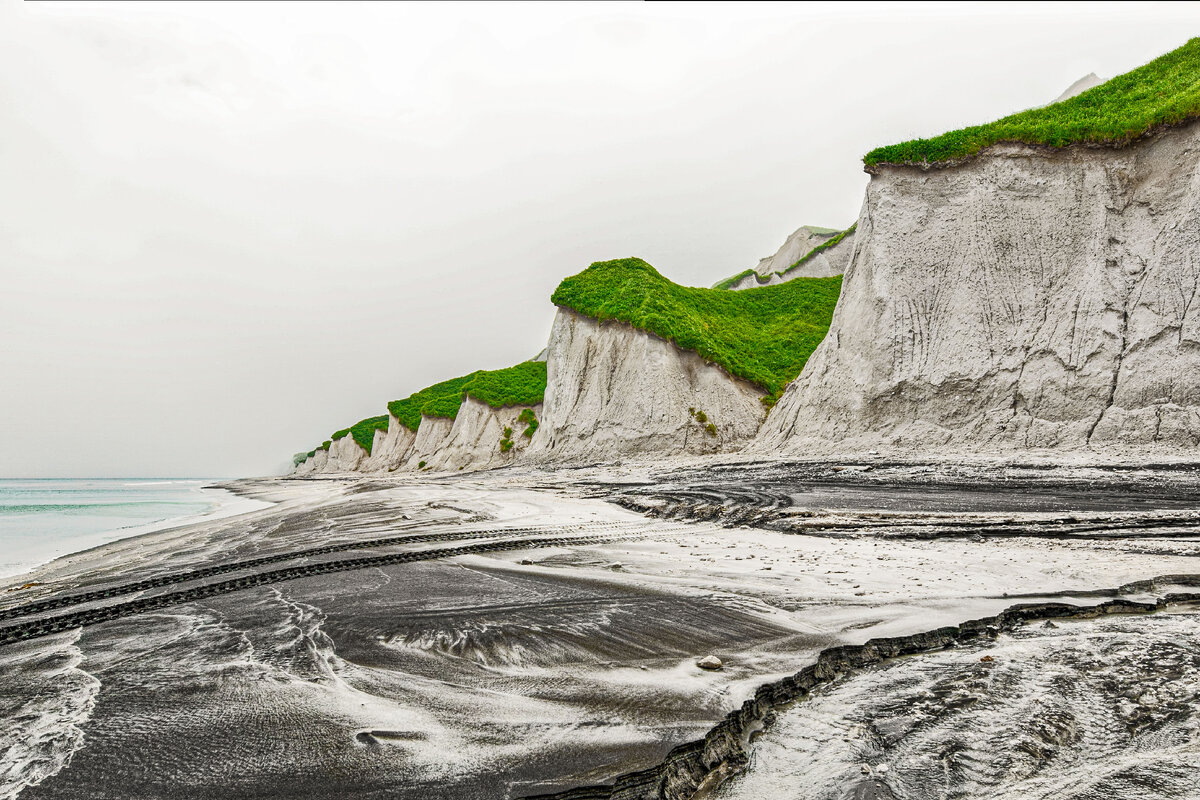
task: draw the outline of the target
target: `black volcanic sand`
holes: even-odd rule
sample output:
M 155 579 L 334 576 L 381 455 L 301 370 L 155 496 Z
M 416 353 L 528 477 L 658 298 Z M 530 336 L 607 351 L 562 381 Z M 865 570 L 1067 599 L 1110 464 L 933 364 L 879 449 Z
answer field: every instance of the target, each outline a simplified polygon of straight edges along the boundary
M 712 600 L 632 592 L 596 582 L 547 580 L 446 564 L 423 564 L 338 575 L 335 580 L 302 580 L 91 628 L 80 639 L 84 670 L 100 681 L 101 690 L 86 730 L 86 745 L 63 771 L 21 798 L 312 797 L 438 797 L 497 796 L 498 783 L 582 772 L 623 754 L 629 735 L 607 721 L 634 708 L 645 750 L 700 733 L 721 710 L 714 697 L 697 704 L 692 689 L 645 683 L 639 667 L 672 667 L 695 652 L 797 637 L 795 633 Z M 609 665 L 622 665 L 627 674 L 605 680 Z M 562 705 L 584 710 L 584 720 L 558 710 Z M 526 748 L 538 744 L 538 760 L 526 762 Z M 819 646 L 823 637 L 794 642 Z
M 1182 526 L 1185 536 L 1200 519 L 1200 469 L 1194 466 L 1053 468 L 1041 466 L 982 467 L 967 464 L 947 465 L 903 464 L 871 461 L 840 464 L 816 463 L 740 462 L 658 471 L 644 484 L 592 486 L 593 494 L 659 518 L 723 520 L 731 524 L 829 535 L 839 527 L 852 532 L 877 519 L 894 526 L 888 534 L 925 537 L 975 535 L 1124 535 L 1124 527 L 1135 527 L 1148 534 L 1153 526 L 1169 536 Z M 976 524 L 971 515 L 990 515 Z M 1165 519 L 1160 512 L 1176 512 Z M 1016 526 L 1003 525 L 1012 518 Z
M 904 465 L 886 469 L 744 464 L 659 474 L 593 470 L 556 476 L 507 470 L 454 480 L 246 482 L 239 489 L 280 503 L 242 517 L 137 537 L 58 562 L 10 584 L 41 583 L 19 592 L 0 592 L 0 636 L 14 625 L 41 625 L 34 638 L 0 647 L 0 796 L 28 782 L 20 798 L 259 798 L 328 797 L 505 798 L 596 782 L 656 763 L 676 744 L 698 738 L 760 684 L 797 670 L 830 645 L 929 629 L 1001 610 L 1014 602 L 1006 594 L 1087 595 L 1156 575 L 1197 572 L 1198 541 L 1177 531 L 1200 497 L 1190 471 L 1024 471 L 1019 475 L 939 474 Z M 899 520 L 841 514 L 855 538 L 772 529 L 798 508 L 792 498 L 816 491 L 870 512 L 896 496 L 898 486 L 909 493 Z M 46 632 L 58 616 L 181 593 L 161 608 L 57 633 Z M 1105 541 L 1039 538 L 1046 513 L 1078 516 L 1077 526 L 1111 526 Z M 477 552 L 450 558 L 359 566 L 354 559 L 478 544 Z M 888 537 L 933 514 L 939 532 L 953 525 L 946 512 L 964 518 L 962 535 L 929 541 Z M 187 601 L 189 590 L 266 573 L 280 569 L 280 579 Z M 976 542 L 979 514 L 993 527 L 1015 526 L 1026 534 Z M 26 614 L 21 604 L 75 596 L 66 607 Z M 772 513 L 753 528 L 729 529 L 737 512 Z M 698 670 L 694 661 L 712 652 L 727 662 L 720 673 Z M 335 561 L 346 566 L 304 577 L 301 567 Z M 914 508 L 913 496 L 939 497 L 935 511 Z M 505 542 L 534 537 L 547 542 L 505 550 Z M 694 510 L 715 500 L 725 511 L 705 517 Z M 694 513 L 662 513 L 689 503 Z

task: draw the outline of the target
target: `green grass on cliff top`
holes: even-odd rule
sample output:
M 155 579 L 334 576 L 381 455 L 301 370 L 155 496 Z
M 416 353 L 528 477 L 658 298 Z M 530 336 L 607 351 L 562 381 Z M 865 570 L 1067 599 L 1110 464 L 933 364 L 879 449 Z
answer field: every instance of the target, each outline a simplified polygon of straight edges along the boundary
M 386 432 L 389 426 L 389 418 L 385 415 L 364 419 L 352 426 L 349 430 L 353 440 L 369 454 L 371 454 L 375 431 L 380 430 Z
M 477 373 L 471 374 L 441 382 L 425 388 L 404 399 L 388 403 L 388 411 L 410 430 L 417 431 L 423 411 L 427 406 L 430 410 L 454 408 L 451 414 L 430 412 L 429 416 L 456 416 L 458 407 L 461 403 L 463 388 Z
M 669 281 L 642 259 L 630 258 L 597 263 L 562 282 L 552 296 L 552 302 L 598 320 L 617 319 L 693 351 L 775 396 L 800 373 L 812 351 L 826 335 L 840 291 L 841 278 L 799 278 L 781 284 L 738 291 L 685 287 Z
M 502 370 L 481 370 L 427 387 L 402 400 L 393 401 L 388 404 L 388 411 L 413 432 L 418 429 L 422 415 L 455 419 L 465 397 L 469 395 L 496 408 L 508 406 L 534 406 L 543 401 L 547 381 L 546 362 L 529 361 Z M 388 431 L 389 425 L 388 416 L 378 416 L 365 419 L 348 428 L 337 431 L 330 437 L 333 442 L 349 436 L 370 455 L 376 430 Z M 305 454 L 297 454 L 310 458 L 315 454 L 315 450 Z M 323 447 L 328 450 L 328 440 Z
M 393 401 L 388 404 L 388 411 L 410 430 L 417 430 L 422 415 L 455 419 L 466 394 L 494 407 L 517 406 L 531 406 L 543 402 L 547 378 L 545 362 L 529 361 L 507 369 L 478 371 L 428 387 L 402 400 Z
M 1042 108 L 1020 112 L 990 123 L 947 133 L 930 139 L 919 139 L 872 150 L 863 159 L 868 167 L 880 164 L 923 164 L 971 157 L 987 147 L 1002 141 L 1012 141 L 1061 147 L 1076 143 L 1125 144 L 1156 127 L 1180 123 L 1200 116 L 1200 38 L 1193 38 L 1181 47 L 1131 71 L 1064 101 Z

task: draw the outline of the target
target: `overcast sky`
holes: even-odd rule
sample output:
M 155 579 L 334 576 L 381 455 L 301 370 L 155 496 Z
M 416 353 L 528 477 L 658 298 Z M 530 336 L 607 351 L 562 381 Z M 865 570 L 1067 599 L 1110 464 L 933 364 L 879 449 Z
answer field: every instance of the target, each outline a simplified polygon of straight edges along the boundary
M 478 369 L 511 366 L 543 348 L 554 313 L 548 298 L 559 280 L 597 260 L 639 255 L 677 282 L 703 286 L 757 263 L 803 223 L 843 228 L 856 219 L 867 179 L 859 159 L 871 147 L 981 122 L 1050 100 L 1089 71 L 1111 78 L 1200 34 L 1200 12 L 1194 4 L 1029 6 L 613 4 L 38 3 L 0 2 L 0 476 L 248 476 L 283 471 L 293 453 L 431 383 Z

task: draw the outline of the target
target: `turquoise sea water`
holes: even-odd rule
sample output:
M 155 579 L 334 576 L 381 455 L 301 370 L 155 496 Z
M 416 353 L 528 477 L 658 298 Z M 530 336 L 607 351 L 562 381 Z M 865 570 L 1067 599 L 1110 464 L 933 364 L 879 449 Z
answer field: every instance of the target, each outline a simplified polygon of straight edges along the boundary
M 203 488 L 211 482 L 202 480 L 111 479 L 0 479 L 0 577 L 15 575 L 59 556 L 169 525 L 174 522 L 248 504 L 245 510 L 263 505 L 240 499 L 224 490 Z

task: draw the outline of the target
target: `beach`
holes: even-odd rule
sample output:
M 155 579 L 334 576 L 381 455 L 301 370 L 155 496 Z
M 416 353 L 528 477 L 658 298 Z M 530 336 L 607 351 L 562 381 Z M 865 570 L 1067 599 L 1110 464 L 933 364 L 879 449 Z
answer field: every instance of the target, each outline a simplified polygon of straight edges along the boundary
M 735 463 L 662 470 L 642 465 L 549 472 L 518 470 L 400 479 L 249 480 L 225 488 L 270 505 L 248 513 L 122 539 L 9 579 L 0 597 L 5 729 L 0 797 L 292 797 L 299 796 L 508 798 L 600 783 L 659 763 L 675 745 L 700 738 L 761 686 L 804 668 L 829 646 L 909 635 L 1000 612 L 1018 602 L 1093 604 L 1117 597 L 1143 601 L 1167 589 L 1126 585 L 1154 577 L 1196 573 L 1191 472 L 1127 473 L 1061 468 L 1051 476 L 1007 478 L 1003 490 L 986 470 L 935 473 L 909 465 L 861 469 Z M 889 513 L 876 508 L 901 483 L 936 502 Z M 817 494 L 832 509 L 781 504 L 781 486 L 789 496 Z M 720 485 L 724 515 L 710 513 L 712 484 Z M 696 668 L 708 654 L 723 660 L 720 671 Z M 958 508 L 973 495 L 983 512 Z M 1081 529 L 1111 528 L 1108 538 Z

